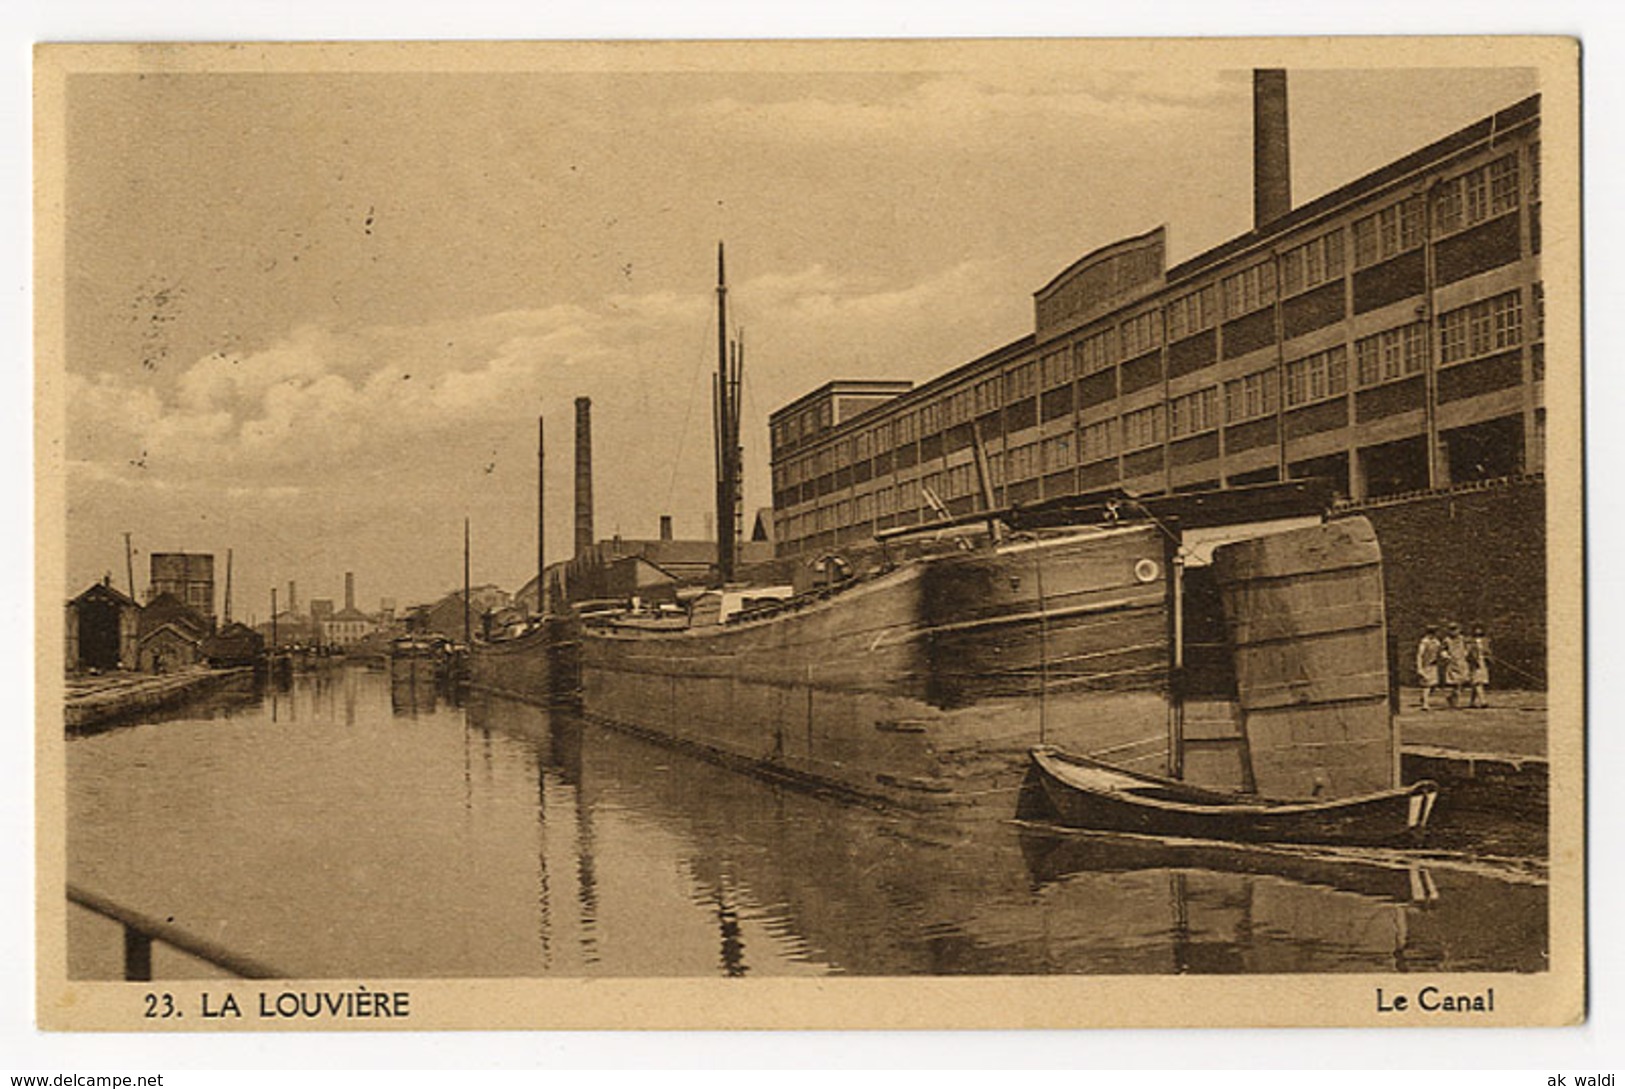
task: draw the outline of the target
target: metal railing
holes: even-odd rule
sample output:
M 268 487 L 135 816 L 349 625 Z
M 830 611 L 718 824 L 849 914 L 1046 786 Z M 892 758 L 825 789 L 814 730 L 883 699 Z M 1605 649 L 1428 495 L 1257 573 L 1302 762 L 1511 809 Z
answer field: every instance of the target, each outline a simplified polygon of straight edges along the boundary
M 152 980 L 152 944 L 158 941 L 240 977 L 250 979 L 285 979 L 291 976 L 252 958 L 238 954 L 208 939 L 191 934 L 167 920 L 161 920 L 126 907 L 69 882 L 66 891 L 68 901 L 119 924 L 123 927 L 124 963 L 124 980 L 146 982 Z

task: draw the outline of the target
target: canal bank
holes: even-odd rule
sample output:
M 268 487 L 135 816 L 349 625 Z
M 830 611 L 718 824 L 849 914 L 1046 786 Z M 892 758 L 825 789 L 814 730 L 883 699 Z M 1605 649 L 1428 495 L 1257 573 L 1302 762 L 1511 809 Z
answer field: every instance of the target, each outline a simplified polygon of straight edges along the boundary
M 253 666 L 219 669 L 200 667 L 170 674 L 156 675 L 124 673 L 74 677 L 66 681 L 65 724 L 69 732 L 102 726 L 170 707 L 228 683 L 239 683 L 254 678 Z
M 1440 817 L 1451 811 L 1506 814 L 1545 825 L 1549 793 L 1547 743 L 1547 693 L 1533 690 L 1502 690 L 1489 693 L 1487 707 L 1468 708 L 1465 695 L 1454 708 L 1440 691 L 1433 692 L 1430 711 L 1421 710 L 1421 689 L 1404 688 L 1396 717 L 1402 742 L 1402 776 L 1406 782 L 1427 778 L 1441 785 Z

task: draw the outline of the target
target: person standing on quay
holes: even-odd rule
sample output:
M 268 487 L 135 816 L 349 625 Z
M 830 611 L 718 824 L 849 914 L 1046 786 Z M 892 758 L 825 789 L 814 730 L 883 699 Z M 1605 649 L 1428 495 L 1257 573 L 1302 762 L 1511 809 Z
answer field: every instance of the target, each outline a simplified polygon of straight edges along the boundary
M 1434 625 L 1427 625 L 1424 634 L 1417 647 L 1416 668 L 1422 686 L 1421 711 L 1431 711 L 1430 701 L 1432 689 L 1440 682 L 1440 673 L 1442 646 L 1437 634 L 1438 628 Z
M 1452 622 L 1448 626 L 1447 633 L 1443 641 L 1441 672 L 1441 682 L 1449 688 L 1447 697 L 1450 707 L 1457 708 L 1463 689 L 1469 684 L 1471 677 L 1467 657 L 1467 642 L 1459 623 Z
M 1482 626 L 1475 626 L 1467 645 L 1467 660 L 1472 691 L 1470 706 L 1474 708 L 1487 707 L 1487 689 L 1490 682 L 1489 665 L 1491 658 L 1491 647 L 1489 638 Z

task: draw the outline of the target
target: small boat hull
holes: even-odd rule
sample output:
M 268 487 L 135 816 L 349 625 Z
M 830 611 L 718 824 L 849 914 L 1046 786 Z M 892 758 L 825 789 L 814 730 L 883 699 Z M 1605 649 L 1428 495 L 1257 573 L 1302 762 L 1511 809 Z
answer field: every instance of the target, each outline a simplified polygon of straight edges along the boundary
M 1055 816 L 1068 826 L 1097 830 L 1192 838 L 1265 842 L 1381 846 L 1418 842 L 1424 833 L 1438 794 L 1437 785 L 1427 780 L 1405 788 L 1325 801 L 1277 801 L 1197 788 L 1177 781 L 1136 773 L 1046 746 L 1031 750 L 1034 773 Z

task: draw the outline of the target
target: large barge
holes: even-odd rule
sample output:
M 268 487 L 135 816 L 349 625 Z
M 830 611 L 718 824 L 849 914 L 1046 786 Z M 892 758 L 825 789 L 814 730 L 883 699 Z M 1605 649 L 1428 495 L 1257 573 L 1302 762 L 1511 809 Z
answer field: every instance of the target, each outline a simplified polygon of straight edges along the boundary
M 739 352 L 722 339 L 714 393 L 719 537 L 714 587 L 674 614 L 570 610 L 538 571 L 538 598 L 568 613 L 515 640 L 476 645 L 470 667 L 473 686 L 542 703 L 577 697 L 583 714 L 762 774 L 864 798 L 911 804 L 944 802 L 1009 817 L 1028 770 L 1027 750 L 1038 743 L 1208 787 L 1285 798 L 1345 798 L 1397 786 L 1399 749 L 1390 710 L 1381 559 L 1374 531 L 1361 517 L 1326 521 L 1330 491 L 1306 480 L 1139 498 L 1118 489 L 998 507 L 985 452 L 974 440 L 981 505 L 958 514 L 925 489 L 935 520 L 876 533 L 872 542 L 800 567 L 821 569 L 819 584 L 792 595 L 737 580 Z M 725 290 L 719 249 L 718 328 L 726 329 Z M 590 450 L 578 409 L 578 476 Z
M 1398 780 L 1398 745 L 1389 709 L 1380 558 L 1374 534 L 1364 520 L 1285 517 L 1262 523 L 1187 526 L 1148 510 L 1134 518 L 1115 504 L 1071 511 L 1072 522 L 909 560 L 846 585 L 664 631 L 607 616 L 579 627 L 580 700 L 583 713 L 771 776 L 894 803 L 944 802 L 1010 816 L 1025 775 L 1028 749 L 1040 742 L 1209 787 L 1287 797 L 1342 797 L 1388 788 Z

